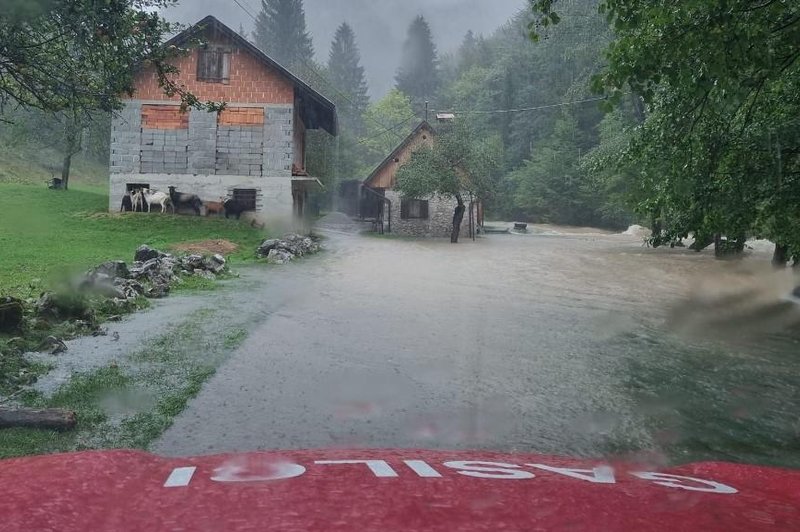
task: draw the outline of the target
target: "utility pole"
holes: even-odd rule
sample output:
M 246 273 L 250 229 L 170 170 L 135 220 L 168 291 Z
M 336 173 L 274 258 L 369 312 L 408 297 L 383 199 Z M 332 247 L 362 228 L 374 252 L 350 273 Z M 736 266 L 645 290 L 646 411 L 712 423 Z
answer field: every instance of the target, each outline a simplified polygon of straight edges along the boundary
M 429 101 L 426 100 L 425 103 L 425 120 L 427 123 L 429 116 Z

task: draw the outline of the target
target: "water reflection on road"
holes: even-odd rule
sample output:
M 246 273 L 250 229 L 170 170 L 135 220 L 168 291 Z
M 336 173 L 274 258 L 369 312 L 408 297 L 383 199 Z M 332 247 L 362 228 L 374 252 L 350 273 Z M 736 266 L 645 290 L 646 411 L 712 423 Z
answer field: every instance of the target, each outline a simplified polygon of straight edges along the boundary
M 758 278 L 737 266 L 686 250 L 646 250 L 635 237 L 582 232 L 535 231 L 527 236 L 495 235 L 455 246 L 442 241 L 416 241 L 330 234 L 327 253 L 283 269 L 250 271 L 248 277 L 260 279 L 265 301 L 280 301 L 153 449 L 164 454 L 202 454 L 211 452 L 344 446 L 355 447 L 485 448 L 589 456 L 646 455 L 648 460 L 678 462 L 708 458 L 799 466 L 800 351 L 791 326 L 797 311 L 765 340 L 750 334 L 725 343 L 714 334 L 715 321 L 705 319 L 719 311 L 711 303 L 694 319 L 707 334 L 684 335 L 671 326 L 675 308 L 689 317 L 699 286 L 710 287 L 724 274 L 740 280 Z M 756 255 L 745 260 L 746 267 L 758 267 L 765 259 Z

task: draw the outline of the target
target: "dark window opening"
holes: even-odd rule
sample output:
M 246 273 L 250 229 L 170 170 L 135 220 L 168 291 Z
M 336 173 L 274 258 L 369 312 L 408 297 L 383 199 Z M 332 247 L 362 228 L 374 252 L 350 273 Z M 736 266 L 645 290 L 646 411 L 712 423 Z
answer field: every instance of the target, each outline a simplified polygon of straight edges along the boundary
M 197 80 L 216 83 L 228 83 L 230 76 L 230 52 L 224 49 L 215 47 L 209 47 L 199 50 L 198 55 L 197 76 Z
M 128 193 L 143 189 L 148 189 L 150 188 L 150 184 L 146 183 L 127 183 L 126 185 L 126 189 Z
M 245 211 L 256 211 L 257 190 L 253 189 L 233 189 L 233 199 L 243 207 Z
M 401 199 L 401 219 L 428 219 L 429 215 L 428 200 L 406 199 Z

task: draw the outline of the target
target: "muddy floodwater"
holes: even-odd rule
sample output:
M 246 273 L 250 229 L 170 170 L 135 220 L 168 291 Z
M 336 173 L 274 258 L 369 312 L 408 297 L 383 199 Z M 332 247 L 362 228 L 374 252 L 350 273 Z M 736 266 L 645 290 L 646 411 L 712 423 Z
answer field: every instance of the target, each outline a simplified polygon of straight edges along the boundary
M 709 253 L 645 248 L 636 236 L 534 227 L 527 235 L 492 235 L 454 246 L 444 241 L 416 241 L 362 236 L 330 231 L 324 254 L 280 268 L 245 268 L 242 279 L 225 297 L 228 311 L 253 317 L 248 336 L 151 450 L 166 455 L 190 455 L 237 451 L 331 447 L 485 449 L 596 457 L 642 457 L 662 464 L 709 459 L 800 466 L 800 347 L 796 327 L 800 306 L 780 300 L 790 281 L 760 272 L 769 261 L 765 250 L 757 249 L 740 263 L 718 262 Z

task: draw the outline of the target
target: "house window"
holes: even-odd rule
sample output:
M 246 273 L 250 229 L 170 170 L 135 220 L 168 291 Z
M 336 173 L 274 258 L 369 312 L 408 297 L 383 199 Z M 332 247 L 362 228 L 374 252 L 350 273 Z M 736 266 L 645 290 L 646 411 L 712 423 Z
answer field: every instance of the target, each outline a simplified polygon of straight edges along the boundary
M 235 201 L 243 206 L 245 211 L 256 211 L 257 189 L 233 189 L 233 199 Z
M 428 219 L 429 217 L 428 200 L 406 199 L 401 199 L 401 219 Z
M 230 51 L 220 47 L 209 46 L 199 50 L 198 55 L 197 76 L 197 80 L 214 83 L 229 83 L 230 73 Z

